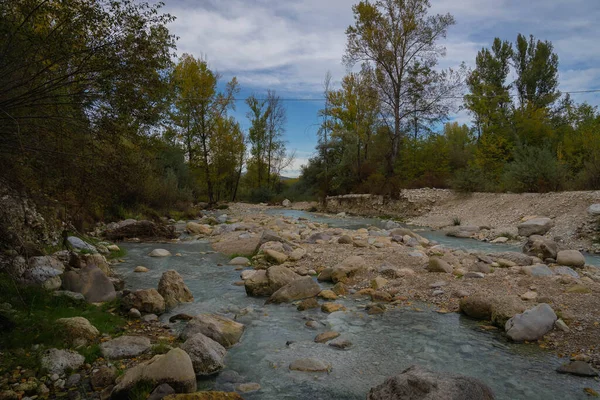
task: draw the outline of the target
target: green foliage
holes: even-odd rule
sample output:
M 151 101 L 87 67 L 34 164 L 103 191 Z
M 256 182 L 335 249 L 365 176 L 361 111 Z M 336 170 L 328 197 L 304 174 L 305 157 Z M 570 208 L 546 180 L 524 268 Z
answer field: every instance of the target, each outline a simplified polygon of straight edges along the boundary
M 93 345 L 81 348 L 80 347 L 77 351 L 85 357 L 85 362 L 91 364 L 97 360 L 97 359 L 102 357 L 102 353 L 99 344 L 93 344 Z
M 158 355 L 165 354 L 172 349 L 171 348 L 170 344 L 166 341 L 161 341 L 158 343 L 153 345 L 151 349 L 152 354 Z
M 38 287 L 18 286 L 7 274 L 0 274 L 0 303 L 9 302 L 17 312 L 14 315 L 13 319 L 16 326 L 10 335 L 0 335 L 0 347 L 9 349 L 22 347 L 27 348 L 34 344 L 41 344 L 60 348 L 66 345 L 68 339 L 55 321 L 60 318 L 68 318 L 78 316 L 84 317 L 102 333 L 114 333 L 126 323 L 120 316 L 112 314 L 109 310 L 116 307 L 117 303 L 108 303 L 100 307 L 83 302 L 73 300 L 64 296 L 56 297 L 50 292 Z
M 456 171 L 456 172 L 450 182 L 452 188 L 459 192 L 471 193 L 480 191 L 484 191 L 487 185 L 487 181 L 485 175 L 479 168 L 469 167 L 464 169 Z
M 155 384 L 149 381 L 139 381 L 133 386 L 129 392 L 128 396 L 128 400 L 146 400 L 152 392 L 156 386 Z
M 454 217 L 453 220 L 453 225 L 456 226 L 460 226 L 462 223 L 461 219 L 458 217 Z
M 567 175 L 564 166 L 560 164 L 550 149 L 525 146 L 516 147 L 514 154 L 514 161 L 507 165 L 503 177 L 504 187 L 510 191 L 521 192 L 541 192 L 558 191 L 565 187 L 566 179 Z

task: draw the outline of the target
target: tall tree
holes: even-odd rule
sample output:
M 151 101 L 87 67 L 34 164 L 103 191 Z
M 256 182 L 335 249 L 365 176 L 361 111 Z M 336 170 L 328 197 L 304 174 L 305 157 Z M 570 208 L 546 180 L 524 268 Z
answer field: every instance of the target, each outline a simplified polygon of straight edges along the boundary
M 528 40 L 524 35 L 519 34 L 517 38 L 513 60 L 517 75 L 516 86 L 519 97 L 521 109 L 529 106 L 533 108 L 546 108 L 552 105 L 560 96 L 558 89 L 558 57 L 553 51 L 553 46 L 551 42 L 547 41 L 536 40 L 532 34 Z
M 456 22 L 450 14 L 429 16 L 430 0 L 378 0 L 374 2 L 362 1 L 353 7 L 355 23 L 346 29 L 347 43 L 344 61 L 349 67 L 360 61 L 370 63 L 374 70 L 382 104 L 382 111 L 391 127 L 390 149 L 388 167 L 388 176 L 393 173 L 404 132 L 403 124 L 411 115 L 433 113 L 438 111 L 436 107 L 444 97 L 449 97 L 451 92 L 446 92 L 450 87 L 443 85 L 436 88 L 426 84 L 421 89 L 409 84 L 409 79 L 413 79 L 421 73 L 419 66 L 429 71 L 436 65 L 439 57 L 445 55 L 445 48 L 437 42 L 446 37 L 447 29 Z M 422 94 L 420 102 L 410 101 L 416 95 L 415 91 Z
M 227 83 L 224 92 L 218 92 L 217 85 L 220 75 L 210 70 L 206 61 L 197 58 L 185 53 L 180 59 L 174 70 L 172 79 L 174 87 L 175 99 L 173 110 L 173 119 L 180 132 L 180 137 L 186 148 L 190 164 L 200 167 L 203 172 L 209 203 L 215 203 L 214 180 L 211 168 L 211 163 L 214 156 L 214 151 L 211 147 L 211 137 L 216 134 L 218 124 L 226 117 L 228 110 L 235 108 L 234 97 L 239 90 L 237 81 L 235 77 Z
M 256 187 L 261 189 L 263 180 L 263 175 L 266 174 L 265 155 L 267 151 L 267 121 L 269 117 L 269 109 L 267 105 L 267 101 L 263 99 L 258 99 L 254 94 L 245 99 L 249 109 L 247 116 L 251 124 L 249 131 L 248 138 L 251 145 L 251 153 L 252 157 L 250 165 L 256 169 Z
M 279 172 L 276 167 L 276 160 L 281 157 L 282 151 L 285 153 L 285 144 L 282 138 L 285 131 L 285 125 L 287 121 L 287 117 L 286 110 L 280 97 L 273 90 L 268 90 L 266 101 L 268 112 L 266 123 L 266 152 L 267 174 L 267 186 L 273 188 L 274 183 L 279 182 L 278 177 L 272 178 L 273 172 L 277 171 L 276 175 L 278 176 Z

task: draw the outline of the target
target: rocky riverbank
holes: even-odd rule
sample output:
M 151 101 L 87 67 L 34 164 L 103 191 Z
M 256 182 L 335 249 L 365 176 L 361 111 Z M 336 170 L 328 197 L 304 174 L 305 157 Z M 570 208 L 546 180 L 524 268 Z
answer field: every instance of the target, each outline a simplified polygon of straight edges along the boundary
M 486 254 L 445 248 L 410 230 L 389 224 L 385 229 L 370 227 L 355 230 L 336 228 L 307 220 L 267 215 L 265 206 L 234 204 L 223 214 L 206 215 L 199 220 L 174 222 L 166 227 L 130 220 L 108 226 L 95 233 L 137 241 L 158 232 L 167 241 L 209 240 L 215 250 L 232 257 L 226 268 L 240 270 L 240 280 L 230 283 L 243 287 L 248 296 L 261 297 L 269 304 L 294 304 L 297 313 L 317 309 L 324 315 L 345 311 L 350 302 L 357 301 L 347 312 L 376 316 L 394 309 L 422 310 L 422 303 L 433 305 L 437 313 L 460 312 L 481 322 L 479 330 L 507 336 L 511 341 L 553 350 L 566 361 L 558 372 L 597 378 L 600 354 L 597 348 L 600 314 L 596 299 L 600 289 L 600 271 L 586 264 L 578 250 L 565 250 L 548 238 L 547 221 L 526 224 L 528 241 L 527 254 L 513 252 Z M 220 373 L 224 369 L 226 353 L 241 340 L 248 326 L 214 312 L 195 315 L 178 314 L 163 322 L 157 317 L 183 303 L 194 301 L 193 294 L 177 271 L 164 271 L 157 287 L 128 291 L 113 272 L 109 255 L 121 251 L 116 244 L 95 239 L 93 244 L 74 237 L 69 239 L 74 251 L 62 251 L 46 257 L 16 258 L 4 270 L 21 282 L 51 290 L 51 298 L 67 299 L 55 305 L 71 310 L 68 316 L 50 321 L 64 340 L 59 346 L 33 342 L 29 347 L 4 349 L 0 377 L 0 399 L 68 397 L 73 400 L 84 398 L 218 399 L 241 398 L 246 394 L 260 394 L 260 383 L 242 380 L 227 370 L 218 377 L 229 392 L 196 392 L 196 378 Z M 456 398 L 493 399 L 488 386 L 476 380 L 412 367 L 371 390 L 368 399 L 388 399 L 415 382 L 427 388 L 422 395 L 432 399 L 451 392 Z M 341 350 L 354 346 L 340 331 L 322 331 L 319 321 L 307 317 L 306 329 L 320 329 L 314 341 Z M 326 359 L 308 357 L 292 360 L 287 367 L 293 374 L 325 373 L 336 367 Z M 14 332 L 23 312 L 12 299 L 1 305 L 2 329 Z M 111 319 L 112 330 L 102 324 L 102 316 L 92 313 L 90 303 L 105 303 L 99 310 Z M 147 256 L 159 258 L 180 257 L 157 245 Z M 19 356 L 37 360 L 19 366 Z M 149 269 L 138 265 L 134 273 L 145 274 Z M 186 325 L 180 333 L 173 328 L 183 320 Z M 240 309 L 237 316 L 253 311 Z M 592 383 L 588 393 L 596 393 Z

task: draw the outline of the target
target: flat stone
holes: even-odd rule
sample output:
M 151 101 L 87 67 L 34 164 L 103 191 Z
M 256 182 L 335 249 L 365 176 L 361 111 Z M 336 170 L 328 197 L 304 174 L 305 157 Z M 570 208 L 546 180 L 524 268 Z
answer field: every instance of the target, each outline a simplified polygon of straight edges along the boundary
M 148 254 L 151 257 L 167 257 L 172 255 L 168 250 L 162 249 L 154 249 L 153 251 Z
M 522 268 L 522 272 L 526 275 L 536 277 L 552 276 L 554 273 L 547 265 L 543 264 L 538 264 L 530 266 L 526 266 Z
M 327 313 L 331 313 L 339 311 L 343 311 L 347 309 L 341 304 L 335 303 L 324 303 L 321 307 L 321 311 Z
M 42 369 L 47 370 L 49 374 L 53 374 L 62 375 L 67 369 L 76 370 L 80 368 L 85 363 L 85 358 L 78 353 L 71 350 L 48 349 L 42 356 L 41 365 Z
M 532 301 L 537 299 L 538 295 L 538 293 L 533 291 L 528 291 L 520 296 L 522 300 L 527 301 Z
M 151 345 L 150 338 L 139 336 L 129 336 L 121 336 L 100 344 L 100 349 L 104 358 L 111 359 L 119 359 L 136 357 L 146 352 L 150 349 Z
M 250 265 L 250 261 L 248 258 L 244 257 L 236 257 L 232 259 L 231 259 L 229 263 L 229 265 L 240 266 L 246 266 Z
M 554 222 L 549 218 L 542 217 L 540 218 L 534 218 L 524 222 L 518 225 L 518 235 L 528 237 L 532 235 L 544 235 L 554 226 Z
M 322 360 L 314 358 L 304 358 L 293 361 L 289 366 L 290 371 L 291 370 L 309 372 L 329 372 L 332 368 L 331 364 Z
M 346 339 L 342 338 L 338 338 L 328 343 L 330 344 L 327 344 L 332 347 L 337 349 L 344 350 L 349 348 L 352 346 L 352 342 Z
M 563 365 L 557 369 L 557 372 L 565 374 L 569 374 L 577 376 L 586 377 L 597 377 L 599 372 L 595 369 L 588 363 L 581 361 L 574 361 Z
M 463 276 L 467 279 L 480 279 L 485 277 L 485 274 L 481 272 L 474 272 L 470 271 L 472 272 L 468 272 Z
M 333 331 L 329 331 L 320 334 L 315 337 L 314 342 L 319 343 L 325 343 L 340 336 L 340 333 Z

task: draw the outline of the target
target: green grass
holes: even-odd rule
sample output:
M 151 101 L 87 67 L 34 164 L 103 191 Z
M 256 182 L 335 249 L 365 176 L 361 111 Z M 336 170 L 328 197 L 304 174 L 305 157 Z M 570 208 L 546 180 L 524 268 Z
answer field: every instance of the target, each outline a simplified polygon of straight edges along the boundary
M 105 256 L 107 260 L 120 259 L 126 256 L 127 252 L 126 249 L 125 249 L 120 246 L 119 247 L 119 251 L 111 251 L 110 254 L 109 254 Z
M 145 381 L 140 381 L 135 384 L 129 393 L 128 400 L 146 400 L 154 389 L 156 385 L 151 382 Z
M 15 327 L 11 332 L 0 335 L 0 349 L 13 349 L 20 348 L 29 349 L 32 345 L 37 344 L 61 348 L 67 346 L 68 340 L 61 328 L 54 322 L 60 318 L 66 318 L 78 316 L 84 317 L 102 333 L 112 334 L 118 332 L 125 323 L 124 319 L 107 311 L 118 306 L 116 302 L 107 303 L 100 307 L 65 297 L 56 297 L 50 292 L 38 287 L 20 287 L 9 277 L 5 274 L 0 274 L 0 303 L 7 302 L 11 304 L 16 313 L 7 316 L 15 323 Z
M 98 358 L 102 357 L 101 350 L 99 344 L 93 344 L 93 345 L 86 347 L 78 349 L 78 352 L 85 357 L 85 362 L 90 364 L 97 360 Z
M 170 351 L 172 347 L 170 345 L 167 341 L 162 340 L 156 344 L 152 346 L 151 351 L 153 355 L 165 354 L 169 351 Z

